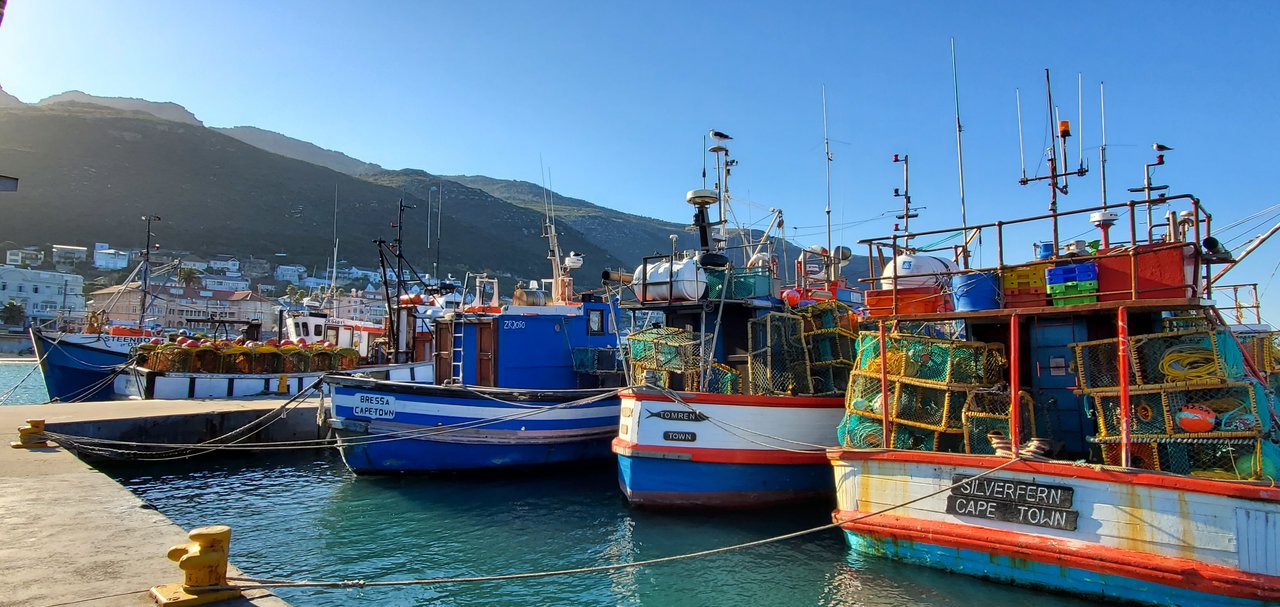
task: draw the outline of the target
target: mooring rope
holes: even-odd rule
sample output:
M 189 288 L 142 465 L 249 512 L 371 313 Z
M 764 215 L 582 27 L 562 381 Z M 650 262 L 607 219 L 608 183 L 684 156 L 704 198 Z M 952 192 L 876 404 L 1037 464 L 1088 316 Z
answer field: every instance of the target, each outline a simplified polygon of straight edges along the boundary
M 774 543 L 839 527 L 845 524 L 863 520 L 911 505 L 967 484 L 996 472 L 1022 460 L 1013 458 L 1003 464 L 916 498 L 875 511 L 804 530 L 738 544 L 683 554 L 626 563 L 537 572 L 532 572 L 466 577 L 376 581 L 356 580 L 326 581 L 305 581 L 266 579 L 240 576 L 234 577 L 228 576 L 229 580 L 248 583 L 239 585 L 205 587 L 200 590 L 298 588 L 307 587 L 330 588 L 355 588 L 430 585 L 453 583 L 470 583 L 541 578 L 631 569 L 710 556 Z
M 172 459 L 183 459 L 219 450 L 277 451 L 319 448 L 348 445 L 365 445 L 443 435 L 525 418 L 549 411 L 587 404 L 615 396 L 621 388 L 588 397 L 554 405 L 520 409 L 509 415 L 467 421 L 445 426 L 416 428 L 343 439 L 322 438 L 262 443 L 243 443 L 248 433 L 230 442 L 216 442 L 233 437 L 242 432 L 256 432 L 285 417 L 286 409 L 299 405 L 308 398 L 310 393 L 316 390 L 321 380 L 318 379 L 305 389 L 278 407 L 243 426 L 201 443 L 153 443 L 85 437 L 46 431 L 45 437 L 85 452 L 105 457 L 143 461 L 164 461 Z M 104 445 L 163 448 L 167 451 L 146 451 L 112 448 Z M 254 425 L 272 416 L 276 416 L 260 427 Z M 189 450 L 202 450 L 195 453 L 181 453 Z

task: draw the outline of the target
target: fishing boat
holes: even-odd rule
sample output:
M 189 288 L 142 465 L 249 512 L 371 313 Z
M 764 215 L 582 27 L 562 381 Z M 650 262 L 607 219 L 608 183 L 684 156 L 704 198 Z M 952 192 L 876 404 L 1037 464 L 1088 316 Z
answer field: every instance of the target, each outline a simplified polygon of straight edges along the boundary
M 1212 235 L 1212 216 L 1193 195 L 1152 197 L 1148 180 L 1147 197 L 1125 203 L 956 229 L 864 240 L 873 260 L 887 252 L 879 290 L 868 292 L 870 323 L 860 332 L 839 447 L 829 450 L 839 505 L 833 514 L 853 551 L 1008 583 L 1108 600 L 1157 605 L 1273 605 L 1280 601 L 1280 497 L 1276 399 L 1267 383 L 1275 378 L 1274 332 L 1254 324 L 1246 334 L 1231 330 L 1215 306 L 1214 263 L 1232 263 Z M 960 269 L 904 270 L 902 256 L 938 254 L 910 248 L 909 240 L 958 232 L 983 236 L 997 247 L 997 266 L 967 269 L 968 247 L 956 247 L 949 257 Z M 1014 263 L 1004 238 L 1012 231 L 1054 234 L 1029 263 Z M 1088 228 L 1096 227 L 1096 242 L 1058 241 L 1059 225 Z M 911 286 L 905 280 L 923 275 L 941 279 L 946 288 Z M 1115 239 L 1109 230 L 1126 214 L 1127 233 Z M 1051 156 L 1055 200 L 1061 173 Z
M 434 320 L 431 356 L 436 364 L 434 386 L 329 373 L 323 380 L 332 393 L 324 424 L 335 430 L 339 449 L 347 466 L 357 474 L 411 473 L 487 469 L 568 463 L 610 457 L 609 440 L 616 429 L 619 407 L 617 392 L 622 382 L 615 304 L 595 296 L 575 296 L 570 270 L 582 266 L 581 255 L 562 256 L 550 210 L 543 234 L 548 239 L 553 278 L 517 287 L 510 305 L 501 304 L 496 278 L 476 277 L 474 294 L 463 308 L 447 311 Z
M 843 416 L 843 394 L 852 364 L 851 344 L 856 324 L 852 309 L 861 299 L 837 274 L 850 257 L 848 248 L 813 247 L 796 261 L 799 284 L 782 292 L 770 232 L 783 221 L 779 210 L 760 240 L 740 247 L 725 247 L 726 181 L 732 162 L 720 137 L 710 151 L 716 154 L 717 188 L 690 190 L 685 200 L 695 208 L 694 227 L 700 237 L 698 250 L 646 257 L 632 274 L 606 273 L 606 278 L 628 285 L 635 298 L 623 304 L 634 312 L 657 313 L 663 320 L 657 325 L 637 330 L 627 337 L 632 385 L 622 392 L 622 415 L 612 447 L 618 458 L 620 487 L 633 505 L 649 507 L 762 507 L 803 500 L 830 499 L 833 489 L 824 449 L 834 441 L 833 429 Z M 710 219 L 712 205 L 719 205 L 720 221 Z M 717 224 L 723 228 L 718 238 L 712 233 Z

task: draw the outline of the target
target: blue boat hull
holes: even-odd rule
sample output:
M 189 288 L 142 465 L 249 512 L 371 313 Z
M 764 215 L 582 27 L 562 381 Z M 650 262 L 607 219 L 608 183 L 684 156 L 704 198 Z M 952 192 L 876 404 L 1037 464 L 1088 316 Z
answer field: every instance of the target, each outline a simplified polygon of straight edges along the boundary
M 510 390 L 461 386 L 440 386 L 329 376 L 325 377 L 333 391 L 331 427 L 337 429 L 341 440 L 339 447 L 349 468 L 358 474 L 415 473 L 561 464 L 611 458 L 609 442 L 616 429 L 620 403 L 613 390 Z M 581 403 L 599 395 L 606 397 Z
M 342 456 L 348 467 L 357 474 L 421 473 L 549 465 L 608 459 L 611 455 L 608 437 L 599 439 L 556 444 L 496 445 L 456 444 L 426 440 L 399 440 L 362 445 L 357 443 L 349 443 L 341 447 Z M 377 434 L 348 434 L 347 439 L 357 436 L 377 438 Z
M 114 366 L 124 364 L 128 359 L 128 354 L 85 345 L 53 340 L 33 330 L 32 340 L 50 399 L 64 401 L 109 400 L 113 392 L 111 378 L 115 372 Z
M 697 462 L 682 460 L 618 455 L 619 484 L 632 504 L 650 507 L 713 507 L 746 508 L 765 507 L 810 500 L 831 499 L 833 488 L 829 464 L 738 464 Z
M 1159 605 L 1193 605 L 1205 607 L 1258 607 L 1272 603 L 1207 593 L 1120 576 L 968 549 L 939 546 L 903 539 L 878 539 L 844 529 L 847 541 L 854 551 L 868 555 L 892 558 L 914 564 L 978 577 L 998 582 L 1112 601 L 1129 601 L 1137 603 Z

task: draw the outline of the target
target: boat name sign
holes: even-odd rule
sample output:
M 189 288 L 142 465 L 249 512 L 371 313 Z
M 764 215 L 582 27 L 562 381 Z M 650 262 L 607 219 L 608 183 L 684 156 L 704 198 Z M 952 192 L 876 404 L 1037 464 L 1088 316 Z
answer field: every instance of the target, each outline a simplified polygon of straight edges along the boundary
M 1078 512 L 1072 509 L 1074 489 L 1066 486 L 1035 483 L 995 478 L 981 478 L 960 484 L 973 476 L 957 474 L 952 477 L 953 486 L 947 499 L 946 512 L 954 515 L 988 519 L 1027 525 L 1065 530 L 1075 530 L 1077 526 Z
M 705 421 L 709 418 L 705 414 L 696 411 L 676 410 L 661 410 L 657 411 L 647 411 L 647 418 L 656 417 L 668 421 L 685 421 L 698 422 Z
M 353 413 L 358 416 L 389 419 L 394 418 L 396 410 L 395 405 L 395 398 L 389 396 L 369 394 L 357 394 L 357 403 L 353 407 Z
M 663 439 L 667 441 L 686 442 L 696 442 L 697 438 L 696 434 L 692 432 L 672 431 L 664 431 L 663 435 Z

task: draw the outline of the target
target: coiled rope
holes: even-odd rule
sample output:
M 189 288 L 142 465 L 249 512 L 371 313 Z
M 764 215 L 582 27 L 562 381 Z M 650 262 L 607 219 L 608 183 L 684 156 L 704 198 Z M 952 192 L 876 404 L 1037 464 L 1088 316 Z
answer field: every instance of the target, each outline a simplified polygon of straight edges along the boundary
M 245 584 L 205 587 L 200 590 L 300 588 L 304 587 L 325 588 L 359 588 L 434 585 L 453 583 L 471 583 L 542 578 L 632 569 L 716 555 L 779 542 L 839 527 L 845 524 L 859 521 L 906 507 L 985 477 L 1022 460 L 1014 458 L 1000 465 L 922 496 L 868 513 L 840 520 L 813 528 L 743 543 L 677 555 L 624 563 L 538 572 L 530 572 L 481 576 L 378 581 L 354 580 L 322 581 L 266 579 L 240 576 L 227 578 Z

